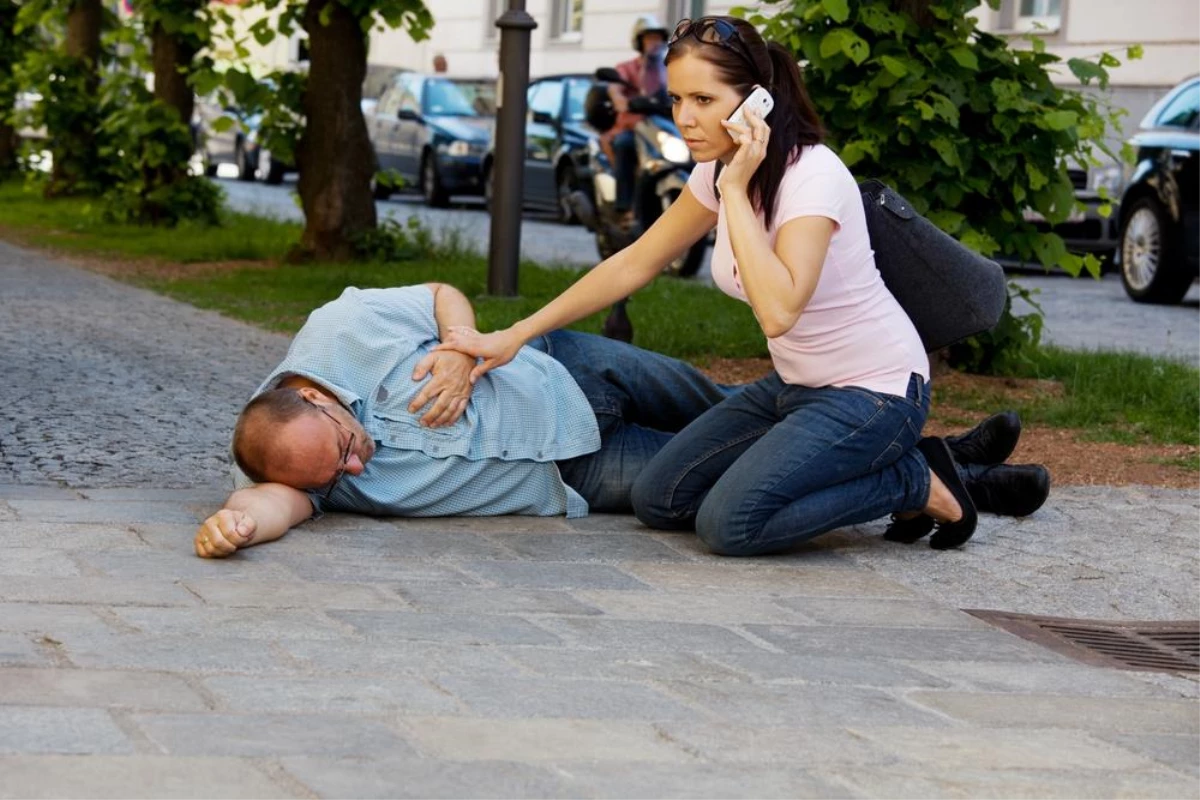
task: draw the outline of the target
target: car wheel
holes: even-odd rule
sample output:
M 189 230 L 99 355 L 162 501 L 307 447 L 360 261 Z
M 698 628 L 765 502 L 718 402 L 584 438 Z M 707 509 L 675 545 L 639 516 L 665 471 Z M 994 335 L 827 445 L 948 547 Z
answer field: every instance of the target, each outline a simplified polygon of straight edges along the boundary
M 1134 201 L 1128 209 L 1119 239 L 1122 281 L 1129 297 L 1138 302 L 1162 304 L 1179 303 L 1186 294 L 1194 276 L 1185 270 L 1172 237 L 1174 233 L 1165 211 L 1154 197 L 1143 197 Z
M 421 172 L 421 190 L 427 205 L 434 207 L 445 207 L 448 203 L 449 197 L 442 186 L 435 159 L 432 154 L 427 153 L 422 161 Z
M 216 177 L 218 169 L 218 165 L 213 160 L 206 148 L 201 152 L 201 157 L 205 176 L 210 177 Z
M 563 224 L 568 225 L 575 224 L 579 221 L 570 202 L 570 195 L 578 189 L 578 180 L 573 168 L 568 164 L 559 168 L 557 181 L 558 221 Z
M 254 168 L 250 165 L 248 156 L 245 151 L 244 144 L 240 142 L 236 145 L 235 154 L 235 162 L 238 172 L 238 180 L 246 182 L 254 181 L 256 177 Z
M 285 172 L 283 165 L 274 159 L 268 150 L 260 149 L 258 168 L 257 172 L 259 179 L 269 185 L 278 185 L 282 183 Z

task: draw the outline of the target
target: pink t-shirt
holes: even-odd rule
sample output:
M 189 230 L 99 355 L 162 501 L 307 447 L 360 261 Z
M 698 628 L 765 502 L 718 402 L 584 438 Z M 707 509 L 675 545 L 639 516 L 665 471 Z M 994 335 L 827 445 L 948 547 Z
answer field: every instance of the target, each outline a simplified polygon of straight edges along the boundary
M 773 227 L 767 232 L 773 249 L 778 229 L 794 218 L 821 215 L 837 223 L 815 291 L 795 325 L 785 334 L 767 340 L 775 368 L 785 383 L 811 387 L 855 386 L 904 397 L 912 372 L 929 379 L 929 364 L 922 343 L 910 319 L 886 287 L 874 263 L 861 196 L 853 176 L 836 155 L 824 145 L 803 147 L 801 158 L 786 171 L 779 189 Z M 699 202 L 719 215 L 712 265 L 713 282 L 728 295 L 747 301 L 729 239 L 725 211 L 713 191 L 716 161 L 696 165 L 687 184 Z

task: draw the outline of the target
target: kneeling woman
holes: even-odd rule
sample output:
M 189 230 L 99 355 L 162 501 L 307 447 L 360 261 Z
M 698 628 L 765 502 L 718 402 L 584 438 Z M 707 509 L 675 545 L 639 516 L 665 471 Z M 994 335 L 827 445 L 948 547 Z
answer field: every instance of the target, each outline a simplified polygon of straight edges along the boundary
M 503 332 L 454 336 L 445 344 L 483 358 L 478 373 L 508 361 L 526 340 L 591 314 L 649 283 L 669 261 L 716 225 L 718 229 L 711 270 L 717 287 L 750 305 L 767 339 L 775 371 L 702 415 L 667 444 L 644 469 L 634 487 L 634 511 L 645 524 L 662 529 L 694 529 L 713 551 L 733 556 L 776 552 L 832 529 L 893 514 L 923 512 L 941 523 L 930 544 L 939 548 L 959 546 L 972 535 L 977 516 L 944 442 L 920 436 L 929 405 L 929 364 L 917 332 L 877 271 L 855 178 L 822 141 L 822 128 L 793 59 L 783 47 L 766 44 L 749 23 L 726 16 L 681 21 L 668 46 L 667 73 L 675 120 L 697 163 L 682 197 L 634 244 L 605 261 L 547 306 Z M 766 88 L 776 101 L 767 121 L 750 113 L 744 126 L 726 120 L 757 85 Z

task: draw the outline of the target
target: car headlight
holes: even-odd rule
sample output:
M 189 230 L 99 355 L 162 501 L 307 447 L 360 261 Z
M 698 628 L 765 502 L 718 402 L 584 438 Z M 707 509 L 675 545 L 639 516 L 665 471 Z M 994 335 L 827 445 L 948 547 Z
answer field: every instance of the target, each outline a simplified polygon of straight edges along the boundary
M 1089 174 L 1089 188 L 1098 193 L 1104 192 L 1108 199 L 1118 199 L 1123 185 L 1123 170 L 1120 164 L 1114 164 L 1108 166 L 1092 169 Z
M 464 140 L 456 140 L 449 143 L 445 148 L 444 152 L 451 157 L 464 157 L 470 154 L 470 143 Z
M 664 158 L 675 163 L 686 164 L 691 160 L 690 152 L 685 142 L 680 138 L 664 131 L 658 131 L 657 138 L 659 148 Z

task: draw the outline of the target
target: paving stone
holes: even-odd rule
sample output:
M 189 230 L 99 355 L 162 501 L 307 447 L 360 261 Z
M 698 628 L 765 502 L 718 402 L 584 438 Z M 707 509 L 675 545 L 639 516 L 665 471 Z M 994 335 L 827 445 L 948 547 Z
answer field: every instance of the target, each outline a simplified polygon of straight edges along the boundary
M 1069 800 L 1097 797 L 1144 798 L 1182 798 L 1196 796 L 1195 784 L 1170 772 L 1132 773 L 1087 771 L 1082 773 L 1056 770 L 1013 770 L 991 771 L 964 769 L 932 773 L 927 765 L 894 764 L 883 768 L 850 768 L 835 772 L 819 771 L 817 775 L 843 784 L 853 791 L 867 797 L 926 798 L 1033 797 Z
M 206 559 L 195 556 L 190 544 L 174 552 L 149 551 L 136 553 L 118 552 L 100 552 L 78 553 L 74 556 L 82 566 L 112 578 L 138 580 L 153 582 L 191 578 L 218 577 L 226 579 L 250 580 L 292 579 L 296 576 L 274 560 L 261 560 L 253 554 L 254 547 L 225 559 Z
M 48 753 L 71 754 L 125 754 L 134 752 L 133 745 L 107 712 L 100 709 L 28 707 L 7 705 L 0 708 L 0 754 L 31 754 Z
M 252 714 L 251 715 L 211 714 L 134 714 L 129 718 L 168 754 L 187 756 L 203 753 L 209 756 L 269 757 L 274 758 L 290 755 L 353 756 L 371 758 L 412 754 L 412 749 L 388 726 L 374 719 L 329 714 L 279 715 Z
M 74 634 L 64 637 L 62 648 L 70 662 L 81 668 L 161 670 L 170 672 L 268 674 L 294 671 L 294 667 L 262 639 L 245 639 L 213 637 L 200 640 L 194 636 L 175 636 L 96 633 L 91 635 Z
M 558 644 L 557 637 L 523 619 L 506 616 L 480 617 L 462 614 L 417 613 L 358 611 L 330 611 L 328 616 L 352 626 L 366 637 L 376 638 L 451 643 L 462 645 L 497 644 Z
M 745 725 L 726 722 L 667 722 L 654 725 L 665 738 L 686 749 L 700 759 L 716 763 L 741 765 L 738 770 L 745 771 L 747 764 L 783 766 L 806 770 L 817 770 L 830 765 L 852 765 L 856 768 L 874 764 L 893 763 L 894 757 L 862 737 L 837 726 L 820 726 L 796 719 L 790 727 L 771 726 L 760 724 Z
M 760 650 L 756 652 L 708 654 L 710 659 L 732 670 L 749 676 L 756 681 L 771 683 L 799 683 L 819 685 L 876 687 L 883 688 L 949 688 L 950 684 L 938 677 L 935 671 L 919 671 L 910 668 L 906 663 L 877 658 L 847 657 L 843 658 L 789 653 L 774 653 Z
M 786 651 L 805 654 L 844 657 L 887 658 L 920 660 L 977 661 L 1035 663 L 1064 663 L 1064 657 L 998 630 L 964 631 L 916 629 L 781 626 L 746 625 L 745 629 L 754 635 Z
M 411 717 L 406 715 L 400 723 L 407 739 L 428 756 L 454 762 L 467 761 L 508 761 L 528 763 L 579 760 L 581 756 L 594 761 L 641 762 L 692 762 L 694 757 L 672 743 L 650 724 L 601 720 L 569 719 L 499 720 L 450 717 Z
M 158 756 L 42 756 L 0 756 L 0 798 L 42 798 L 85 797 L 101 800 L 124 800 L 128 798 L 179 800 L 201 797 L 223 800 L 295 797 L 292 793 L 271 780 L 251 763 L 239 758 L 173 758 Z
M 831 626 L 862 626 L 896 628 L 937 628 L 971 630 L 992 630 L 991 626 L 970 615 L 929 600 L 919 599 L 898 599 L 876 600 L 865 598 L 781 598 L 777 602 L 780 606 L 797 611 L 817 624 Z
M 760 623 L 803 624 L 812 623 L 811 619 L 792 609 L 782 607 L 770 599 L 759 596 L 714 595 L 690 592 L 632 592 L 593 590 L 576 592 L 577 597 L 601 610 L 610 617 L 638 620 L 677 621 L 695 623 L 724 624 Z
M 512 559 L 516 554 L 481 534 L 452 531 L 408 531 L 389 523 L 386 527 L 342 532 L 320 532 L 302 531 L 302 535 L 291 534 L 288 538 L 289 552 L 311 553 L 342 558 L 367 557 L 388 559 L 397 561 L 446 560 Z
M 1200 737 L 1192 735 L 1136 734 L 1118 734 L 1096 733 L 1095 737 L 1103 739 L 1132 752 L 1138 753 L 1188 776 L 1200 779 Z
M 460 563 L 461 568 L 483 580 L 502 587 L 522 587 L 558 590 L 593 589 L 649 589 L 647 585 L 632 577 L 628 573 L 609 565 L 579 563 L 575 564 L 495 561 L 491 562 L 472 562 Z
M 257 582 L 224 580 L 217 578 L 185 580 L 184 585 L 211 607 L 270 609 L 272 615 L 276 610 L 289 608 L 382 610 L 407 608 L 408 604 L 398 596 L 375 585 L 363 584 L 271 581 Z
M 0 670 L 0 704 L 7 706 L 65 706 L 89 708 L 124 708 L 142 710 L 188 711 L 202 711 L 208 708 L 202 697 L 177 675 L 149 672 L 128 672 L 70 669 L 25 669 L 8 668 Z
M 538 623 L 548 630 L 581 647 L 612 651 L 635 650 L 642 652 L 662 651 L 706 653 L 760 651 L 758 645 L 730 630 L 712 625 L 666 622 L 579 617 L 565 618 L 540 619 Z
M 261 712 L 266 713 L 304 712 L 324 714 L 381 714 L 392 712 L 419 714 L 452 714 L 462 710 L 453 699 L 422 679 L 399 676 L 359 676 L 351 678 L 318 677 L 279 677 L 264 681 L 261 677 L 216 676 L 205 679 L 204 684 L 220 700 L 224 710 L 239 713 Z
M 304 556 L 284 552 L 270 554 L 281 568 L 288 570 L 291 574 L 307 580 L 349 583 L 399 583 L 405 585 L 412 583 L 434 583 L 440 585 L 463 586 L 480 585 L 480 581 L 452 566 L 433 562 L 423 562 L 381 558 L 365 553 L 358 557 L 344 555 L 336 558 Z
M 48 655 L 39 648 L 32 637 L 27 635 L 0 632 L 0 666 L 5 667 L 39 666 L 48 665 L 50 660 Z
M 833 690 L 824 686 L 788 685 L 761 685 L 731 682 L 711 683 L 699 686 L 687 683 L 667 682 L 662 686 L 674 695 L 705 709 L 713 719 L 721 719 L 748 725 L 829 727 L 859 725 L 895 726 L 900 725 L 928 726 L 945 728 L 947 724 L 942 717 L 906 702 L 890 693 L 876 689 L 841 686 Z
M 892 754 L 900 764 L 924 763 L 952 773 L 958 770 L 1090 770 L 1113 771 L 1155 770 L 1157 766 L 1153 761 L 1085 734 L 1069 730 L 940 729 L 902 728 L 851 726 L 851 733 L 869 740 L 882 751 Z
M 923 662 L 909 661 L 907 666 L 939 678 L 948 683 L 950 688 L 982 693 L 1009 692 L 1023 694 L 1089 695 L 1105 697 L 1179 697 L 1178 692 L 1141 679 L 1135 674 L 1127 671 L 1091 666 L 1076 662 L 1057 664 L 1018 664 L 959 662 Z
M 179 584 L 161 581 L 96 577 L 59 578 L 51 581 L 29 576 L 6 576 L 0 582 L 0 598 L 7 601 L 31 603 L 118 606 L 124 605 L 145 606 L 195 606 L 197 599 Z
M 202 505 L 219 507 L 230 493 L 213 487 L 160 489 L 151 487 L 123 488 L 104 488 L 82 487 L 75 491 L 84 499 L 102 502 L 112 502 L 116 501 L 137 503 L 150 502 L 189 506 Z
M 697 719 L 696 712 L 653 688 L 613 681 L 447 676 L 438 679 L 438 683 L 466 703 L 471 714 L 496 718 L 566 718 L 643 720 L 647 721 Z
M 77 576 L 81 572 L 73 559 L 67 553 L 39 548 L 12 546 L 4 549 L 4 558 L 0 560 L 0 576 L 35 576 L 41 579 Z
M 257 609 L 209 607 L 195 608 L 149 608 L 123 607 L 112 611 L 118 618 L 142 634 L 153 636 L 180 636 L 242 638 L 309 638 L 334 639 L 347 636 L 350 632 L 347 628 L 316 611 L 304 609 L 282 609 L 266 614 Z
M 204 519 L 175 502 L 114 501 L 106 502 L 75 500 L 14 499 L 6 501 L 16 511 L 21 519 L 43 522 L 96 523 L 125 524 L 139 522 L 168 522 L 197 524 Z
M 518 675 L 523 671 L 498 649 L 486 646 L 429 643 L 383 637 L 374 637 L 367 641 L 350 641 L 288 640 L 279 642 L 277 646 L 303 667 L 306 672 L 327 673 L 348 673 L 366 675 L 414 675 L 433 676 L 445 674 L 486 675 Z
M 567 795 L 606 798 L 642 797 L 647 795 L 698 798 L 752 797 L 757 798 L 845 798 L 854 796 L 841 786 L 797 769 L 758 767 L 751 771 L 742 769 L 733 771 L 720 765 L 700 764 L 678 765 L 646 764 L 632 764 L 616 770 L 601 764 L 560 764 L 559 771 L 567 780 Z
M 322 797 L 386 798 L 556 798 L 568 796 L 567 785 L 550 772 L 523 764 L 503 762 L 459 763 L 448 769 L 444 763 L 424 759 L 391 757 L 383 760 L 337 759 L 322 757 L 288 757 L 280 760 L 285 770 Z
M 913 692 L 907 697 L 911 701 L 965 722 L 990 726 L 1027 728 L 1060 727 L 1099 732 L 1193 734 L 1200 732 L 1200 716 L 1195 703 L 1187 700 L 1166 700 L 1153 698 L 1067 697 L 1052 695 L 986 694 L 954 692 Z
M 444 613 L 485 615 L 498 614 L 538 614 L 597 615 L 601 613 L 597 608 L 581 601 L 567 592 L 547 591 L 532 589 L 494 589 L 450 588 L 414 584 L 395 588 L 396 592 L 416 608 L 425 611 L 439 611 Z
M 84 550 L 143 549 L 147 546 L 129 526 L 117 526 L 108 524 L 80 523 L 0 522 L 0 537 L 9 547 L 34 548 L 45 550 Z
M 725 560 L 691 564 L 625 564 L 625 570 L 648 584 L 664 590 L 744 595 L 761 594 L 776 596 L 909 597 L 913 593 L 901 584 L 881 578 L 863 570 L 797 565 L 793 567 L 776 566 L 761 560 Z
M 511 660 L 522 665 L 527 672 L 548 677 L 571 676 L 575 677 L 630 681 L 673 680 L 704 683 L 719 680 L 741 680 L 742 676 L 700 655 L 682 652 L 666 652 L 657 648 L 645 651 L 627 649 L 617 652 L 605 650 L 568 650 L 537 647 L 513 647 L 503 651 Z
M 611 533 L 599 534 L 568 534 L 564 533 L 540 534 L 515 533 L 511 534 L 493 534 L 488 537 L 523 556 L 541 562 L 595 562 L 612 563 L 632 561 L 667 562 L 685 561 L 684 557 L 674 550 L 643 535 Z
M 0 631 L 47 635 L 54 639 L 70 632 L 103 630 L 109 627 L 91 608 L 71 605 L 46 605 L 23 603 L 0 603 Z
M 67 501 L 83 499 L 83 495 L 73 489 L 57 486 L 48 486 L 10 483 L 0 484 L 0 500 L 15 500 L 22 499 L 63 501 Z

